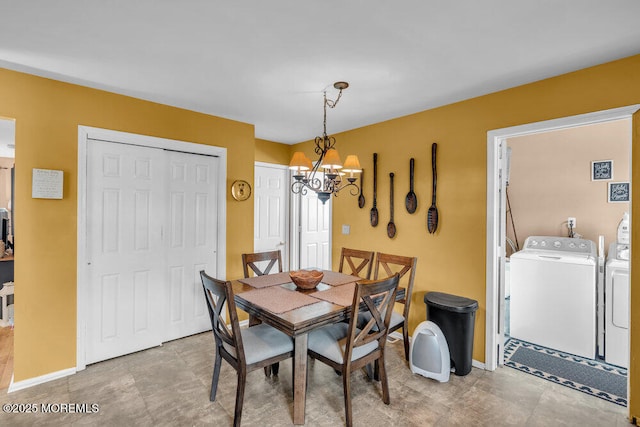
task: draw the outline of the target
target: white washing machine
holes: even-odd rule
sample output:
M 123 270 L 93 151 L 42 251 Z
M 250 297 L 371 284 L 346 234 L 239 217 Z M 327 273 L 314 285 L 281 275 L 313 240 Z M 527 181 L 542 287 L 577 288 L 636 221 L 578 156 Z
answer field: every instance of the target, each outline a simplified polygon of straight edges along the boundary
M 595 242 L 587 240 L 564 237 L 542 236 L 531 236 L 526 239 L 524 249 L 510 256 L 510 333 L 512 337 L 554 349 L 592 359 L 596 358 L 596 310 L 597 258 Z
M 628 369 L 629 349 L 629 270 L 628 249 L 626 259 L 620 259 L 618 249 L 615 243 L 610 245 L 607 260 L 605 274 L 606 278 L 605 297 L 605 362 Z

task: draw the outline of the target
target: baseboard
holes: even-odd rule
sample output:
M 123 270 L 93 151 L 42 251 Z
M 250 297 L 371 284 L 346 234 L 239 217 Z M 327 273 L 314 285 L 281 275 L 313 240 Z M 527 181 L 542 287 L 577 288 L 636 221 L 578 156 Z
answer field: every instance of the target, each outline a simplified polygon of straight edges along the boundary
M 17 382 L 13 382 L 13 375 L 7 392 L 10 393 L 38 385 L 54 380 L 68 376 L 76 373 L 76 368 L 70 368 L 68 369 L 62 370 L 54 372 L 44 375 Z
M 401 332 L 395 331 L 389 334 L 388 333 L 388 338 L 392 338 L 394 340 L 402 340 L 403 338 L 403 336 Z M 410 339 L 412 338 L 410 337 L 409 337 Z
M 478 360 L 472 359 L 472 367 L 473 367 L 484 370 L 486 369 L 486 367 L 485 363 L 477 361 Z
M 389 338 L 394 342 L 398 340 L 402 340 L 403 338 L 403 334 L 397 331 L 394 331 L 388 335 L 388 339 Z M 487 368 L 486 367 L 485 363 L 472 359 L 472 366 L 479 369 L 485 370 Z M 409 337 L 410 342 L 411 341 L 411 337 Z

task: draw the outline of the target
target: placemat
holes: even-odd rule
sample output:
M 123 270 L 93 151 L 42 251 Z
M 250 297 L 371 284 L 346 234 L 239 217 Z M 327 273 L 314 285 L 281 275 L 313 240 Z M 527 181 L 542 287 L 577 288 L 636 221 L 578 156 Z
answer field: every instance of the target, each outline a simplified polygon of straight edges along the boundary
M 258 276 L 247 278 L 239 279 L 239 281 L 246 284 L 256 288 L 261 288 L 273 286 L 291 282 L 291 279 L 288 272 L 280 273 Z
M 270 288 L 257 289 L 239 294 L 241 298 L 249 302 L 260 306 L 274 313 L 279 314 L 318 302 L 317 299 L 300 292 L 290 290 L 280 287 L 268 287 Z
M 339 286 L 333 287 L 327 290 L 315 292 L 309 295 L 315 298 L 330 302 L 338 305 L 345 306 L 350 306 L 353 302 L 355 290 L 355 282 L 354 282 Z
M 328 284 L 332 286 L 337 286 L 355 282 L 362 279 L 356 276 L 353 276 L 333 271 L 323 270 L 324 275 L 322 281 L 324 283 Z

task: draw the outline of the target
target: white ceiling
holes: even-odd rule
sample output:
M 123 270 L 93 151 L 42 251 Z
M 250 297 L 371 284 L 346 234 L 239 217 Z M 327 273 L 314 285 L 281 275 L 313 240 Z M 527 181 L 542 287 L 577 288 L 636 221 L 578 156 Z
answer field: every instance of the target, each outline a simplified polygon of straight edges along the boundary
M 329 87 L 328 98 L 334 97 L 333 82 L 343 79 L 351 84 L 336 109 L 328 112 L 328 133 L 336 133 L 640 53 L 640 0 L 470 0 L 448 1 L 422 0 L 268 0 L 225 1 L 221 0 L 20 0 L 0 0 L 0 66 L 254 124 L 256 137 L 290 144 L 309 139 L 322 133 L 322 90 Z

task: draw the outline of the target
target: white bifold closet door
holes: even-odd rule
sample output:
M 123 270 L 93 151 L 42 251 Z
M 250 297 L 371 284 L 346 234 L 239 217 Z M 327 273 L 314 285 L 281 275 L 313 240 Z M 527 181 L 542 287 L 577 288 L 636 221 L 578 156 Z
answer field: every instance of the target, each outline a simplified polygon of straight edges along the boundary
M 159 345 L 165 341 L 204 331 L 210 326 L 199 275 L 199 270 L 215 271 L 217 176 L 218 161 L 216 157 L 182 153 L 124 144 L 90 140 L 88 144 L 87 177 L 87 247 L 89 263 L 88 297 L 89 301 L 86 348 L 86 362 L 92 363 Z
M 172 340 L 204 331 L 212 327 L 207 310 L 200 274 L 201 270 L 216 272 L 217 212 L 217 157 L 190 154 L 175 152 L 168 152 L 169 158 L 168 183 L 169 197 L 166 270 L 169 287 L 169 296 L 166 314 L 168 322 L 165 340 Z

